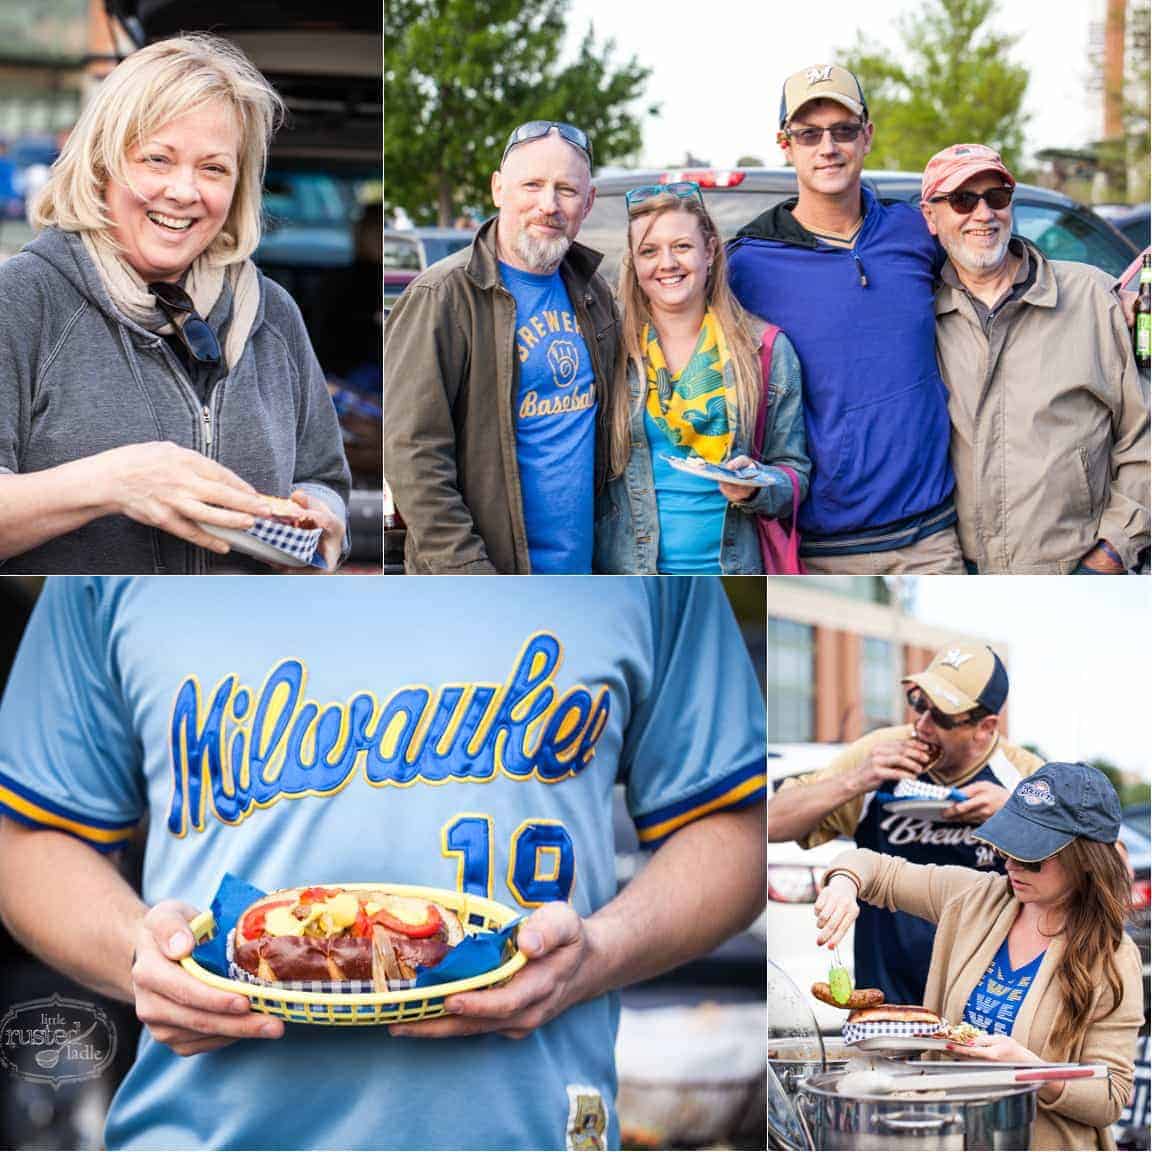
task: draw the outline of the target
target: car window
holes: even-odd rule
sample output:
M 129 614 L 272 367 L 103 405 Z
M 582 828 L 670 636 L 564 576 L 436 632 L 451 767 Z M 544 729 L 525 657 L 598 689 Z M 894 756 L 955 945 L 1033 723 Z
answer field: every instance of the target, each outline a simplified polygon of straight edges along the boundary
M 347 225 L 349 217 L 349 208 L 346 195 L 335 178 L 325 173 L 317 172 L 282 172 L 270 171 L 266 175 L 264 193 L 264 207 L 267 218 L 279 225 Z
M 421 270 L 420 253 L 419 245 L 415 238 L 406 238 L 385 236 L 383 246 L 383 268 L 417 272 Z
M 465 247 L 472 241 L 470 236 L 463 237 L 423 238 L 422 242 L 424 249 L 426 266 L 429 266 Z
M 1120 243 L 1100 225 L 1085 217 L 1062 207 L 1031 204 L 1017 204 L 1013 216 L 1014 231 L 1034 243 L 1050 259 L 1084 262 L 1095 266 L 1115 276 L 1123 272 L 1131 258 L 1131 253 L 1124 251 Z
M 1142 250 L 1149 246 L 1152 241 L 1152 223 L 1149 218 L 1145 216 L 1124 225 L 1121 229 L 1125 236 L 1138 248 Z

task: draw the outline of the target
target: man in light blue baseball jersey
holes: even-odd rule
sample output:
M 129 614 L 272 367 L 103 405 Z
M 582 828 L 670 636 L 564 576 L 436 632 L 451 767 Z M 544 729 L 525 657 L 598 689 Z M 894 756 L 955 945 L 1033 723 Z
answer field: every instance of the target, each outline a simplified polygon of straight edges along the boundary
M 48 584 L 34 613 L 0 710 L 0 914 L 34 953 L 92 988 L 134 1004 L 146 1027 L 134 1065 L 111 1106 L 105 1137 L 109 1148 L 609 1148 L 618 1144 L 613 1053 L 620 987 L 690 959 L 746 925 L 764 904 L 764 704 L 719 583 L 706 579 L 620 579 L 343 581 L 334 590 L 295 580 L 212 582 L 74 578 Z M 361 881 L 425 884 L 485 894 L 526 913 L 519 941 L 530 961 L 505 987 L 456 996 L 451 1017 L 392 1029 L 294 1026 L 251 1012 L 245 999 L 201 985 L 174 962 L 190 950 L 189 916 L 207 905 L 225 870 L 264 888 Z M 655 850 L 649 863 L 617 896 L 609 803 L 615 780 L 624 781 L 641 842 Z M 142 895 L 123 883 L 107 857 L 148 817 Z

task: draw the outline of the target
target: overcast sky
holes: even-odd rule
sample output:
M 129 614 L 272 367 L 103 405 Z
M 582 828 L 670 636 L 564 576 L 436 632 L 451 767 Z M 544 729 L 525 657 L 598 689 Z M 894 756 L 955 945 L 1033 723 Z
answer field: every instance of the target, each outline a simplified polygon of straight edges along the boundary
M 836 53 L 855 44 L 857 28 L 894 49 L 899 43 L 897 16 L 924 8 L 907 0 L 821 0 L 820 4 L 750 4 L 745 0 L 712 0 L 690 5 L 633 4 L 622 0 L 573 0 L 569 15 L 570 46 L 578 42 L 592 21 L 598 42 L 615 39 L 617 64 L 635 55 L 652 70 L 644 104 L 660 103 L 661 116 L 644 120 L 642 165 L 662 166 L 682 162 L 686 149 L 717 166 L 732 165 L 740 155 L 756 155 L 771 167 L 783 162 L 774 139 L 781 84 L 786 75 L 810 64 L 835 61 Z M 1031 77 L 1024 108 L 1031 118 L 1026 131 L 1026 153 L 1052 146 L 1081 147 L 1102 134 L 1100 98 L 1087 92 L 1089 23 L 1103 20 L 1105 0 L 1000 0 L 993 26 L 998 32 L 1022 34 L 1012 56 L 1028 68 Z
M 915 615 L 928 622 L 975 633 L 1011 644 L 1010 732 L 1013 742 L 1036 743 L 1051 759 L 1072 760 L 1103 756 L 1124 769 L 1152 777 L 1152 677 L 1148 676 L 1152 647 L 1152 581 L 1147 577 L 1108 580 L 1088 577 L 1016 577 L 924 577 L 917 579 Z

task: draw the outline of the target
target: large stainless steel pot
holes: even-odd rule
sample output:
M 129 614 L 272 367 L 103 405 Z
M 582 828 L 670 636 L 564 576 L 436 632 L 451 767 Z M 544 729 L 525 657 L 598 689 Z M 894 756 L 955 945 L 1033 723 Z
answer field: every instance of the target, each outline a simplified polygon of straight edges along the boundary
M 906 1150 L 1027 1150 L 1030 1146 L 1039 1086 L 1029 1085 L 993 1090 L 943 1090 L 933 1094 L 917 1093 L 904 1097 L 888 1094 L 840 1095 L 836 1089 L 841 1072 L 814 1074 L 799 1087 L 797 1104 L 810 1132 L 814 1148 L 823 1152 L 902 1152 Z

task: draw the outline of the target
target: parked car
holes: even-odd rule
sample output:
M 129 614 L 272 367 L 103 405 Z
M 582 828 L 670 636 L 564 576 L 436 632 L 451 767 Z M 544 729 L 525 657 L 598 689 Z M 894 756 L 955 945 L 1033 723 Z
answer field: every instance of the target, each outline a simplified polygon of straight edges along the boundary
M 1139 948 L 1146 980 L 1152 972 L 1152 944 L 1150 940 L 1150 898 L 1152 894 L 1152 882 L 1149 875 L 1152 870 L 1152 834 L 1149 829 L 1149 805 L 1134 805 L 1124 809 L 1120 837 L 1128 851 L 1129 860 L 1133 873 L 1130 913 L 1126 929 Z M 1147 1017 L 1150 1005 L 1146 1000 L 1145 1011 Z
M 471 244 L 475 234 L 471 230 L 448 228 L 418 227 L 411 229 L 389 229 L 384 231 L 383 256 L 385 279 L 385 306 L 390 306 L 419 273 L 436 262 Z
M 770 957 L 793 981 L 806 997 L 813 982 L 827 981 L 833 955 L 816 944 L 817 931 L 813 908 L 824 873 L 835 857 L 855 844 L 846 838 L 840 838 L 811 849 L 802 849 L 794 842 L 768 843 L 766 937 L 770 944 Z M 768 773 L 773 792 L 784 779 L 825 767 L 844 746 L 835 744 L 782 745 L 769 746 Z M 839 1032 L 845 1020 L 844 1011 L 810 998 L 810 1004 L 822 1032 Z M 847 968 L 854 971 L 852 931 L 839 945 L 839 954 Z
M 1093 206 L 1093 212 L 1107 220 L 1128 238 L 1135 247 L 1142 250 L 1152 244 L 1152 205 L 1147 203 L 1135 205 L 1102 204 Z
M 709 169 L 613 171 L 595 178 L 596 201 L 580 232 L 580 241 L 606 255 L 599 271 L 614 283 L 626 240 L 625 191 L 638 185 L 691 179 L 700 184 L 706 204 L 726 240 L 771 206 L 796 195 L 796 174 L 792 168 Z M 1110 224 L 1069 197 L 1034 185 L 1017 184 L 1014 200 L 1014 231 L 1035 243 L 1048 257 L 1089 263 L 1119 276 L 1137 248 Z M 921 182 L 920 173 L 864 170 L 863 181 L 882 201 L 919 202 Z
M 263 191 L 267 228 L 253 259 L 269 277 L 283 285 L 296 300 L 319 354 L 325 342 L 322 331 L 334 285 L 353 263 L 353 231 L 366 205 L 379 196 L 382 166 L 382 124 L 381 9 L 349 0 L 329 0 L 320 9 L 305 0 L 280 0 L 276 3 L 238 4 L 216 0 L 190 5 L 170 0 L 105 0 L 105 6 L 138 46 L 183 31 L 209 30 L 234 42 L 270 80 L 285 101 L 289 115 L 273 140 Z M 323 355 L 320 361 L 329 377 L 353 475 L 349 515 L 353 562 L 377 568 L 382 550 L 381 409 L 378 395 L 338 387 Z M 367 337 L 378 348 L 378 328 Z

